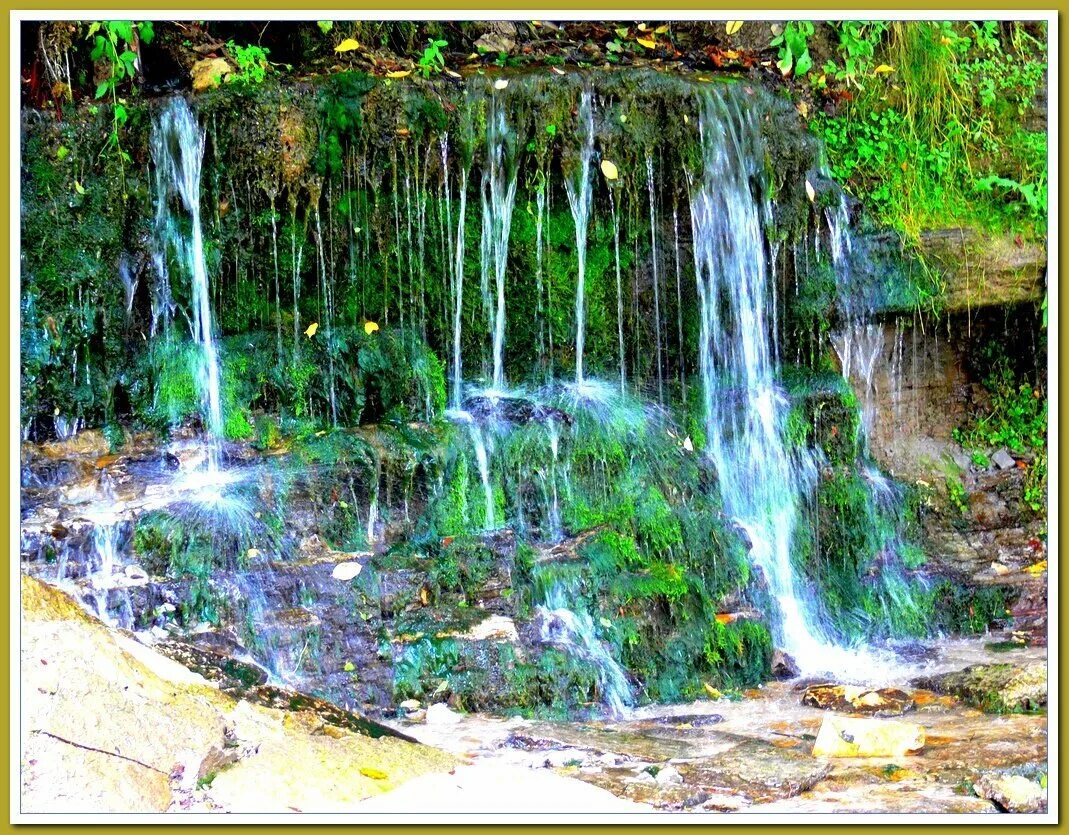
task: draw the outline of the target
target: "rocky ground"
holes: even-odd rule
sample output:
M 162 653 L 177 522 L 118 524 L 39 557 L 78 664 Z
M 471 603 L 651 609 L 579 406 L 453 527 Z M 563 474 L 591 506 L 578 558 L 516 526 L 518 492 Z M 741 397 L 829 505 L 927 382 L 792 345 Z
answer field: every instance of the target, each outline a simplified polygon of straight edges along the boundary
M 1047 722 L 1045 713 L 1046 669 L 1042 649 L 1016 651 L 1009 662 L 977 641 L 949 641 L 938 659 L 886 673 L 897 687 L 876 689 L 799 681 L 775 682 L 732 699 L 723 695 L 686 705 L 645 707 L 623 721 L 559 723 L 460 715 L 442 709 L 412 712 L 419 721 L 399 721 L 396 726 L 420 739 L 478 763 L 497 763 L 565 774 L 659 810 L 706 812 L 895 812 L 918 813 L 1038 812 L 1046 809 Z M 991 710 L 991 689 L 978 696 L 984 685 L 1011 694 L 998 708 L 1020 712 L 991 715 L 971 705 L 984 704 Z M 969 662 L 968 672 L 941 672 Z M 915 675 L 923 668 L 932 670 L 926 677 Z

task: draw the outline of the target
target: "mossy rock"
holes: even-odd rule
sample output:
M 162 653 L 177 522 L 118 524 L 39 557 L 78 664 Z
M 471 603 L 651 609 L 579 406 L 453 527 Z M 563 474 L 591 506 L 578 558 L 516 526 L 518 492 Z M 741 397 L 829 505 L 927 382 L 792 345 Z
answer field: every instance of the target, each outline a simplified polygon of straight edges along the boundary
M 1038 661 L 1022 666 L 1007 664 L 973 665 L 961 671 L 917 679 L 912 684 L 938 693 L 956 696 L 971 705 L 990 713 L 1038 713 L 1047 707 L 1047 674 L 1045 662 Z

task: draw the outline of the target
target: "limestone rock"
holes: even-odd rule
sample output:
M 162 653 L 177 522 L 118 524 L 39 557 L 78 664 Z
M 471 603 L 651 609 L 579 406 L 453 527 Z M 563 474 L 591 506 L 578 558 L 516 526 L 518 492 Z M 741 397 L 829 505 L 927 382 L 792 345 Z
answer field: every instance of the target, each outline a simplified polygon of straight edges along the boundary
M 802 704 L 826 710 L 882 716 L 897 716 L 914 709 L 914 702 L 905 691 L 892 688 L 871 689 L 850 685 L 821 684 L 808 687 L 802 696 Z
M 1042 298 L 1046 274 L 1047 252 L 1042 244 L 1015 240 L 1012 235 L 989 235 L 970 227 L 927 231 L 921 234 L 920 246 L 928 262 L 941 272 L 946 285 L 944 303 L 946 311 L 965 310 L 988 306 L 1004 306 L 1027 301 L 1037 301 Z
M 658 771 L 656 775 L 656 782 L 663 785 L 683 785 L 684 779 L 678 770 L 671 766 L 666 766 Z
M 1021 666 L 1007 663 L 1003 664 L 974 665 L 960 671 L 916 679 L 912 682 L 915 686 L 960 698 L 967 703 L 988 712 L 1001 713 L 1037 712 L 1047 705 L 1047 679 L 1046 664 L 1040 660 Z
M 925 733 L 923 727 L 899 721 L 846 717 L 830 714 L 824 718 L 813 747 L 813 756 L 834 758 L 849 757 L 898 757 L 920 751 L 925 745 Z
M 1015 459 L 1010 455 L 1006 449 L 1002 448 L 991 455 L 991 462 L 1001 470 L 1013 469 L 1016 465 Z
M 202 92 L 211 88 L 218 87 L 224 77 L 233 71 L 230 65 L 224 58 L 203 58 L 195 63 L 191 69 L 194 92 Z
M 358 576 L 362 570 L 362 565 L 358 562 L 346 562 L 340 563 L 332 570 L 332 578 L 345 582 L 350 581 Z
M 388 790 L 411 777 L 452 768 L 457 762 L 451 755 L 417 744 L 395 733 L 379 736 L 364 718 L 333 707 L 337 716 L 325 716 L 312 698 L 288 692 L 278 698 L 287 710 L 231 698 L 195 672 L 90 617 L 65 593 L 24 575 L 22 579 L 21 670 L 22 692 L 22 810 L 37 812 L 157 812 L 198 803 L 206 810 L 255 812 L 351 810 L 361 800 Z
M 974 790 L 977 796 L 993 801 L 1000 809 L 1009 812 L 1034 813 L 1047 811 L 1047 791 L 1036 782 L 1020 775 L 1008 775 L 984 774 L 974 785 Z

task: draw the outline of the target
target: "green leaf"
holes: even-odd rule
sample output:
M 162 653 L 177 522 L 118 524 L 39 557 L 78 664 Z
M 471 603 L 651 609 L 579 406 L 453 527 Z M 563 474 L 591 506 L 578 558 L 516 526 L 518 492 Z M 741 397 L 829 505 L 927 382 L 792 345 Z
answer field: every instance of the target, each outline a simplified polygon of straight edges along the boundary
M 795 64 L 795 76 L 805 76 L 813 65 L 808 49 L 805 49 L 798 58 Z
M 328 34 L 333 28 L 335 22 L 328 20 L 321 20 L 316 22 L 320 30 L 324 35 Z
M 121 104 L 116 104 L 114 108 L 114 116 L 115 120 L 120 126 L 125 125 L 128 119 L 128 113 L 125 107 Z
M 133 21 L 111 21 L 108 25 L 111 32 L 123 40 L 127 43 L 133 43 Z
M 107 93 L 110 88 L 111 84 L 111 80 L 107 80 L 100 83 L 96 89 L 95 93 L 94 98 L 99 99 L 103 97 Z
M 62 161 L 69 155 L 70 151 L 66 146 L 60 145 L 56 151 L 56 156 L 57 160 Z
M 154 37 L 154 26 L 152 21 L 142 21 L 138 27 L 139 38 L 146 44 L 150 44 Z
M 97 35 L 95 39 L 93 50 L 91 51 L 90 58 L 92 61 L 96 61 L 102 58 L 108 45 L 107 41 L 102 35 Z

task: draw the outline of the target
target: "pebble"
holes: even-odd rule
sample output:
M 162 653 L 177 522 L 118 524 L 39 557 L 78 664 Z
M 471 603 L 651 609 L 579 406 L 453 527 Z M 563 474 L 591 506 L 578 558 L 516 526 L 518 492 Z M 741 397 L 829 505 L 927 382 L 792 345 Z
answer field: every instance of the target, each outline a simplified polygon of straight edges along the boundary
M 448 724 L 455 724 L 461 722 L 462 716 L 451 709 L 444 703 L 438 703 L 428 707 L 426 711 L 426 720 L 427 724 L 443 725 Z

